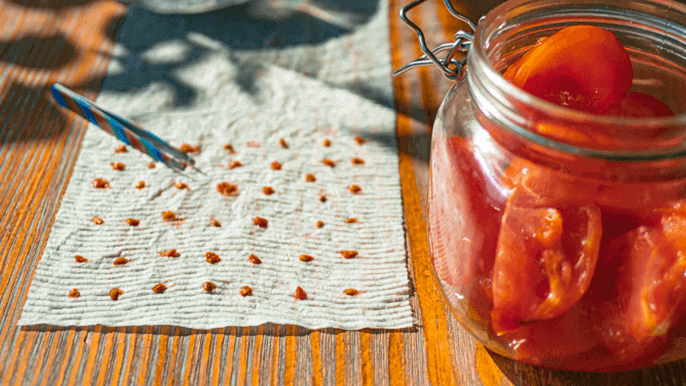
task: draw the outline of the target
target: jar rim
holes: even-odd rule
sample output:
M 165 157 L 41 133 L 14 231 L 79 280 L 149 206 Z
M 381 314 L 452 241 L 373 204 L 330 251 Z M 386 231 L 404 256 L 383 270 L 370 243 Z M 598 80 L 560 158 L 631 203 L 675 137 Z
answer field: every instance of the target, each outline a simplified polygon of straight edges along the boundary
M 508 11 L 528 3 L 538 3 L 538 0 L 509 0 L 493 9 L 486 15 L 479 20 L 470 51 L 473 61 L 493 85 L 518 102 L 539 110 L 545 111 L 548 116 L 565 120 L 583 121 L 598 125 L 620 125 L 630 127 L 650 128 L 670 126 L 686 126 L 686 111 L 668 117 L 646 118 L 616 117 L 585 112 L 561 106 L 537 97 L 512 84 L 503 77 L 502 73 L 497 70 L 491 61 L 487 52 L 488 40 L 493 32 L 497 33 L 497 29 L 493 31 L 488 30 L 505 18 Z M 642 0 L 642 2 L 660 4 L 671 3 L 670 10 L 680 12 L 683 16 L 682 20 L 686 20 L 686 5 L 671 1 Z

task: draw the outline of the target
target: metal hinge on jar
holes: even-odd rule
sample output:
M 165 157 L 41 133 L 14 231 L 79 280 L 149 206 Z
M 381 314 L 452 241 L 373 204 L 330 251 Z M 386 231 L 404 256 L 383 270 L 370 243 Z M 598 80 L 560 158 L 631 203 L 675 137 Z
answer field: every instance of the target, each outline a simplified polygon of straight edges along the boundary
M 455 33 L 453 42 L 442 44 L 432 50 L 428 46 L 424 34 L 420 28 L 408 18 L 407 13 L 414 8 L 428 0 L 415 0 L 401 9 L 400 13 L 400 17 L 405 24 L 413 30 L 417 34 L 419 43 L 424 55 L 394 71 L 392 75 L 395 77 L 415 67 L 434 65 L 439 68 L 448 79 L 455 80 L 459 80 L 465 72 L 466 57 L 461 60 L 455 59 L 455 54 L 458 52 L 466 53 L 470 48 L 473 38 L 473 34 L 460 30 Z M 449 11 L 454 17 L 468 25 L 472 31 L 476 32 L 476 23 L 466 16 L 458 12 L 453 6 L 449 0 L 443 0 Z M 438 58 L 437 54 L 441 53 L 447 51 L 447 54 L 442 58 Z

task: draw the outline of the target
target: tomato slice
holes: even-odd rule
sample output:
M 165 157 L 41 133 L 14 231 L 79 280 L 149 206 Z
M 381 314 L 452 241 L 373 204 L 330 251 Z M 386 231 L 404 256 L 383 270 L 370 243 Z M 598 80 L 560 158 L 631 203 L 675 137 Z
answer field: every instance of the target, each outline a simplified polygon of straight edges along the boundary
M 601 252 L 602 257 L 597 264 L 596 274 L 585 298 L 588 304 L 593 325 L 618 363 L 636 361 L 650 362 L 661 355 L 670 332 L 681 321 L 686 311 L 686 205 L 675 204 L 656 222 L 650 225 L 642 225 L 604 243 Z
M 493 330 L 499 334 L 517 329 L 527 324 L 553 318 L 567 311 L 582 297 L 591 281 L 597 260 L 602 231 L 600 210 L 592 201 L 597 188 L 590 186 L 571 185 L 572 179 L 521 160 L 514 160 L 509 169 L 513 169 L 505 179 L 515 186 L 507 202 L 499 233 L 492 280 L 494 309 L 490 312 Z
M 675 213 L 664 216 L 659 227 L 652 229 L 641 237 L 637 237 L 632 246 L 630 257 L 632 261 L 640 259 L 647 260 L 647 264 L 643 272 L 637 272 L 640 282 L 640 289 L 632 295 L 627 312 L 631 334 L 639 341 L 644 339 L 648 336 L 658 336 L 666 334 L 668 330 L 683 314 L 686 303 L 686 214 Z
M 533 95 L 558 105 L 592 113 L 599 113 L 619 101 L 632 85 L 633 70 L 630 58 L 626 50 L 611 32 L 595 26 L 579 25 L 562 29 L 534 47 L 504 73 L 504 78 Z
M 652 333 L 656 320 L 644 312 L 648 303 L 644 302 L 645 295 L 652 294 L 650 281 L 662 265 L 655 258 L 662 254 L 655 254 L 663 238 L 660 228 L 643 225 L 604 243 L 601 252 L 601 258 L 598 262 L 595 275 L 584 300 L 588 305 L 590 318 L 597 333 L 603 339 L 603 344 L 611 354 L 610 357 L 617 363 L 652 363 L 663 351 L 667 338 L 667 334 L 657 335 Z
M 492 197 L 497 192 L 489 192 L 487 178 L 477 159 L 478 155 L 470 141 L 458 136 L 444 141 L 436 141 L 432 150 L 431 177 L 429 192 L 429 220 L 432 263 L 439 278 L 452 287 L 451 291 L 474 311 L 470 316 L 487 322 L 492 304 L 490 299 L 492 292 L 491 287 L 492 271 L 496 247 L 495 237 L 498 233 L 501 214 L 496 204 L 503 201 L 503 197 Z
M 518 329 L 505 334 L 501 337 L 517 359 L 538 365 L 558 367 L 563 363 L 567 366 L 579 365 L 579 369 L 598 368 L 603 366 L 602 362 L 607 362 L 607 357 L 595 358 L 589 358 L 590 353 L 602 347 L 602 340 L 594 328 L 592 322 L 593 320 L 585 303 L 579 302 L 566 312 L 558 317 L 533 324 L 525 325 Z
M 504 75 L 505 79 L 511 80 L 512 76 L 524 65 L 525 65 L 529 59 L 528 53 L 529 55 L 531 49 L 523 55 L 516 61 L 511 65 L 509 66 Z M 534 46 L 531 48 L 540 46 L 548 37 L 543 37 L 538 39 Z
M 491 313 L 493 329 L 497 333 L 513 330 L 525 324 L 552 318 L 564 313 L 582 297 L 592 278 L 598 256 L 598 247 L 601 235 L 600 210 L 592 205 L 567 209 L 518 207 L 510 205 L 506 210 L 501 225 L 494 268 L 493 291 L 494 308 Z
M 501 183 L 511 189 L 519 187 L 516 204 L 520 206 L 535 207 L 554 207 L 568 205 L 585 205 L 594 202 L 599 190 L 598 184 L 593 182 L 540 166 L 519 157 L 513 159 L 501 177 Z
M 637 118 L 649 118 L 673 116 L 675 115 L 668 106 L 656 98 L 647 94 L 636 92 L 631 92 L 623 96 L 621 100 L 611 106 L 601 114 L 620 117 Z
M 654 140 L 667 129 L 659 128 L 646 128 L 635 134 L 623 133 L 618 136 L 614 133 L 607 132 L 603 127 L 596 128 L 589 124 L 576 127 L 566 127 L 559 124 L 544 121 L 536 123 L 535 130 L 541 134 L 551 138 L 569 143 L 591 147 L 615 148 L 624 149 L 628 146 L 636 146 L 637 135 L 647 139 Z M 674 114 L 669 107 L 656 98 L 649 95 L 637 92 L 631 92 L 623 96 L 618 102 L 598 114 L 610 116 L 633 118 L 652 118 L 673 116 Z
M 641 224 L 656 224 L 663 215 L 677 211 L 675 207 L 669 206 L 665 207 L 663 202 L 674 202 L 678 203 L 680 199 L 684 198 L 686 190 L 686 181 L 676 181 L 635 184 L 625 184 L 605 185 L 601 187 L 595 201 L 601 208 L 604 214 L 611 213 L 633 218 L 639 222 L 632 229 Z

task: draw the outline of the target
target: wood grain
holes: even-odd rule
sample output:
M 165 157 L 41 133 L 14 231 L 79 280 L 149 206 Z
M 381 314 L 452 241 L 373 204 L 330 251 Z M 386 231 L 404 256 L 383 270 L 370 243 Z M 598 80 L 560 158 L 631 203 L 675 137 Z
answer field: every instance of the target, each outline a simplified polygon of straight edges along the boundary
M 65 0 L 49 2 L 36 0 L 0 0 L 0 160 L 0 295 L 0 385 L 192 385 L 203 384 L 302 385 L 614 385 L 685 385 L 685 362 L 681 361 L 633 372 L 613 374 L 589 374 L 552 371 L 515 362 L 488 352 L 460 327 L 452 315 L 431 270 L 425 230 L 425 216 L 431 124 L 441 99 L 451 84 L 435 69 L 416 70 L 394 80 L 402 192 L 407 224 L 407 245 L 410 252 L 409 271 L 412 281 L 412 305 L 419 323 L 412 329 L 345 331 L 330 329 L 312 331 L 294 326 L 265 325 L 256 327 L 197 330 L 169 326 L 64 328 L 44 325 L 20 329 L 16 325 L 28 288 L 77 154 L 85 123 L 57 110 L 48 100 L 46 87 L 58 81 L 94 100 L 112 52 L 116 31 L 126 7 L 113 1 Z M 439 1 L 428 2 L 414 14 L 432 45 L 449 40 L 455 30 L 465 27 L 453 19 Z M 405 1 L 392 0 L 389 17 L 393 67 L 398 67 L 420 55 L 414 34 L 402 25 L 397 15 Z M 497 2 L 465 2 L 457 8 L 476 18 Z

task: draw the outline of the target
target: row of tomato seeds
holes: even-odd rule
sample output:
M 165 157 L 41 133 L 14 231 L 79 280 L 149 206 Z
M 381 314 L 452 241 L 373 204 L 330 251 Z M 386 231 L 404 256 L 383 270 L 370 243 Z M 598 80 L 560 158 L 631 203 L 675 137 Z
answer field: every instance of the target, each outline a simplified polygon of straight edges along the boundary
M 112 288 L 109 293 L 110 298 L 114 301 L 117 301 L 125 292 L 119 288 Z M 293 296 L 298 300 L 305 300 L 307 296 L 306 292 L 299 285 L 294 291 Z M 216 284 L 210 281 L 208 281 L 203 283 L 202 288 L 208 293 L 212 293 L 217 288 Z M 248 285 L 241 287 L 239 292 L 242 297 L 252 296 L 252 288 Z M 159 283 L 152 287 L 152 291 L 159 294 L 165 292 L 167 288 L 165 284 Z M 69 291 L 68 296 L 75 299 L 80 297 L 80 291 L 76 288 L 74 288 Z M 343 293 L 349 296 L 355 296 L 359 294 L 358 290 L 350 288 L 343 291 Z
M 214 264 L 220 263 L 221 259 L 215 252 L 209 251 L 204 255 L 207 263 Z M 158 252 L 158 255 L 173 258 L 180 257 L 180 253 L 175 249 L 169 249 L 171 250 Z M 339 251 L 344 258 L 349 259 L 356 258 L 359 252 L 352 250 L 343 250 Z M 294 296 L 299 300 L 304 300 L 307 296 L 304 290 L 298 286 L 295 291 Z M 204 283 L 202 287 L 206 292 L 211 293 L 217 288 L 213 282 L 209 281 Z M 117 300 L 123 293 L 122 289 L 115 288 L 110 291 L 110 296 L 113 300 Z M 156 293 L 163 293 L 167 288 L 165 284 L 160 283 L 152 287 L 152 291 Z M 119 257 L 113 261 L 113 265 L 118 266 L 127 264 L 130 261 L 124 257 Z M 247 260 L 256 265 L 262 264 L 262 260 L 254 254 L 250 254 Z M 252 288 L 248 286 L 241 287 L 240 293 L 243 297 L 252 295 Z M 299 255 L 299 260 L 303 262 L 310 262 L 314 260 L 313 256 L 305 254 Z M 74 298 L 80 297 L 80 292 L 75 287 L 69 292 L 68 296 Z M 358 290 L 349 288 L 343 291 L 346 295 L 355 296 L 359 294 Z M 88 262 L 88 259 L 80 255 L 75 255 L 75 261 L 80 264 Z

